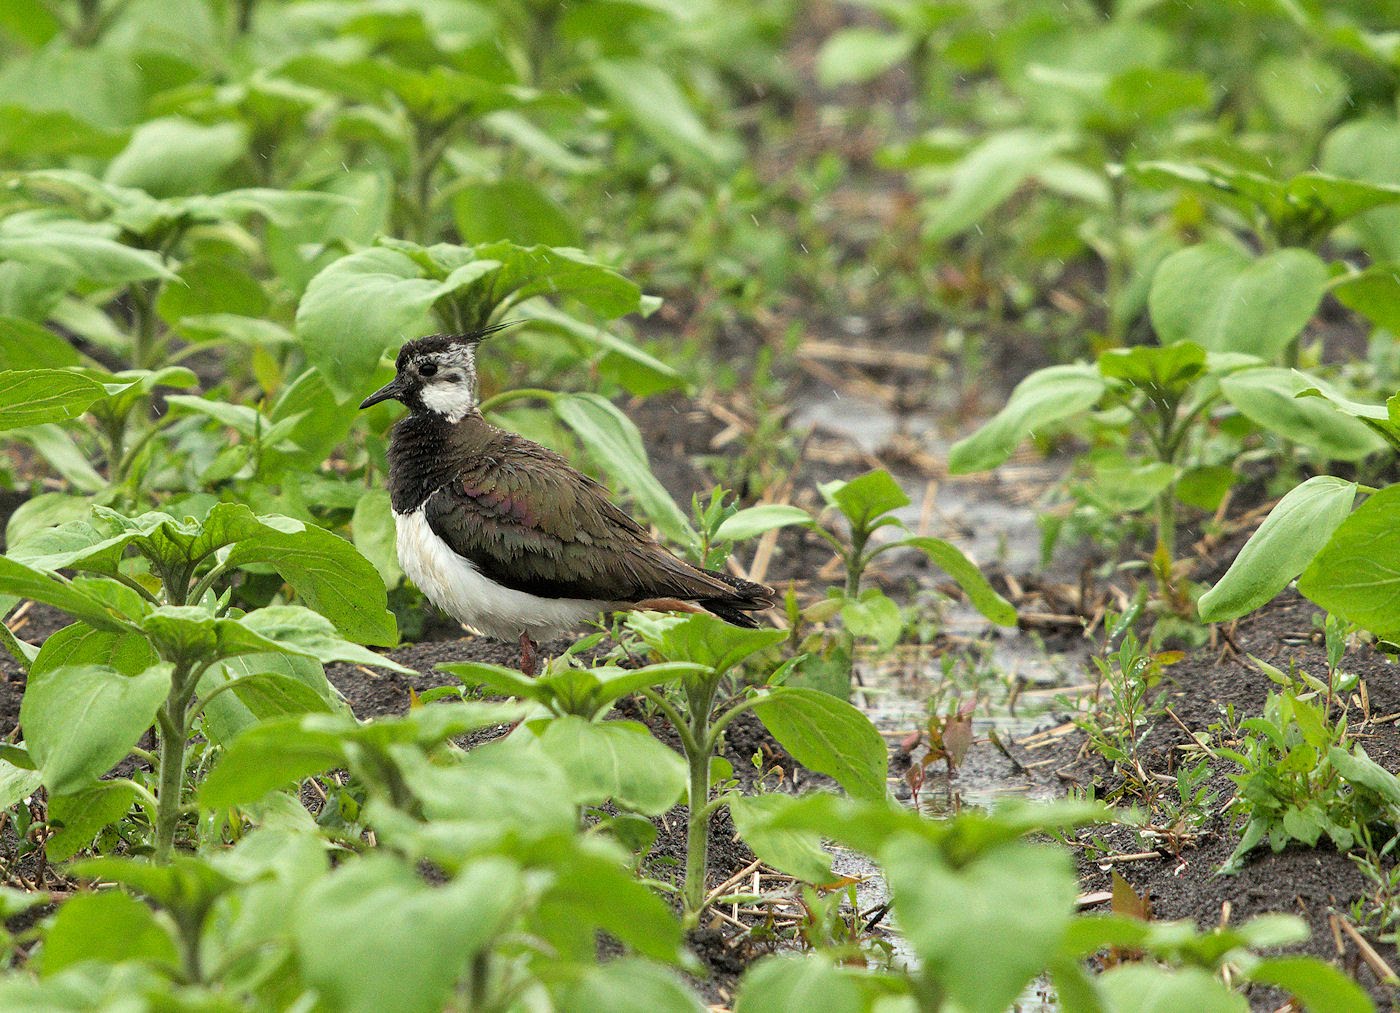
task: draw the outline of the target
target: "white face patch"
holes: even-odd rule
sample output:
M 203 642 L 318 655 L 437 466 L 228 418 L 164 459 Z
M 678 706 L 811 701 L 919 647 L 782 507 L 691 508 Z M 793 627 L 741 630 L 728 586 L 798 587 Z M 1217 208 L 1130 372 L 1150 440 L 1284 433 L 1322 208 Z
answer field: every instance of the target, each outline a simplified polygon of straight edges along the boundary
M 420 396 L 424 406 L 430 411 L 443 416 L 454 424 L 477 406 L 474 350 L 468 345 L 462 345 L 424 358 L 415 365 L 422 383 Z M 424 376 L 424 367 L 433 367 L 433 376 Z
M 427 409 L 446 418 L 450 422 L 455 423 L 476 407 L 477 402 L 474 390 L 474 384 L 465 377 L 455 381 L 439 377 L 426 381 L 421 391 L 421 400 Z M 448 376 L 453 375 L 450 370 Z

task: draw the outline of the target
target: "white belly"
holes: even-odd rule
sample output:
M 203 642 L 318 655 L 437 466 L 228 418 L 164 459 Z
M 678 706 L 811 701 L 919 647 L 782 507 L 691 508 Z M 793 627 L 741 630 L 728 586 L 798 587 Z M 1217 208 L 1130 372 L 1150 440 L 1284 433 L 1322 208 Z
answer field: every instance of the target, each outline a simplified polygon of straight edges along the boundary
M 556 637 L 596 618 L 610 607 L 606 601 L 541 597 L 502 586 L 481 573 L 472 562 L 457 554 L 431 530 L 422 508 L 408 514 L 395 514 L 397 555 L 405 573 L 433 603 L 461 623 L 486 636 L 513 642 L 525 632 L 536 641 Z

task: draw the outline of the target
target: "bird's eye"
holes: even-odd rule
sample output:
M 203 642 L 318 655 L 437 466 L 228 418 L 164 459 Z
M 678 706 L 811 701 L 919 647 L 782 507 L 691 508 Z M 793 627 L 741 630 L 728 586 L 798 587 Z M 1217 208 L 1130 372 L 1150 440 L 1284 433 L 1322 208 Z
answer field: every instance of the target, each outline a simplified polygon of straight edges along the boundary
M 436 375 L 438 368 L 436 364 L 432 362 L 427 362 L 419 367 L 419 372 L 422 377 L 431 377 Z

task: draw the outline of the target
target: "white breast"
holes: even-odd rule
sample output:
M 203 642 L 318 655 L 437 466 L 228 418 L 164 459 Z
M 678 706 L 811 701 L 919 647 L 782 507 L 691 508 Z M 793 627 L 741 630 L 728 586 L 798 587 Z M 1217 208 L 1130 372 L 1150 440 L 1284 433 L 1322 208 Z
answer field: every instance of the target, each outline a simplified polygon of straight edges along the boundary
M 536 641 L 554 638 L 593 619 L 610 607 L 607 601 L 540 597 L 506 587 L 483 575 L 472 562 L 456 553 L 430 529 L 422 507 L 408 514 L 395 514 L 397 555 L 405 573 L 431 601 L 461 623 L 486 636 L 513 642 L 526 632 Z

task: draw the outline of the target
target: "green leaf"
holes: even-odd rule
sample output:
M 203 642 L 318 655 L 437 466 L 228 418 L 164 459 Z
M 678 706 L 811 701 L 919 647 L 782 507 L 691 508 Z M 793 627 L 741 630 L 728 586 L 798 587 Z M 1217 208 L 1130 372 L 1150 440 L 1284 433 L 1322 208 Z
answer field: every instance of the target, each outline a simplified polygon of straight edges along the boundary
M 639 634 L 645 643 L 668 661 L 687 661 L 712 669 L 717 673 L 726 672 L 751 655 L 777 645 L 787 638 L 787 631 L 772 629 L 752 629 L 735 627 L 708 613 L 652 618 L 636 612 L 628 616 L 629 623 Z
M 964 474 L 991 469 L 1007 460 L 1023 440 L 1050 424 L 1091 409 L 1108 388 L 1104 378 L 1095 367 L 1082 364 L 1049 367 L 1035 372 L 1017 385 L 1006 405 L 989 421 L 973 434 L 954 444 L 949 453 L 949 471 L 953 474 Z
M 180 965 L 175 942 L 148 906 L 118 890 L 106 890 L 101 892 L 76 894 L 63 904 L 47 933 L 39 960 L 43 977 L 49 977 L 86 960 L 114 964 L 126 961 L 145 961 L 175 971 Z
M 220 620 L 219 635 L 226 640 L 227 654 L 280 650 L 313 658 L 324 663 L 339 661 L 411 674 L 412 670 L 366 648 L 343 638 L 329 621 L 317 613 L 299 606 L 266 606 L 235 620 Z
M 1098 360 L 1099 371 L 1106 377 L 1125 381 L 1156 396 L 1180 397 L 1189 386 L 1206 372 L 1207 358 L 1205 349 L 1187 340 L 1164 346 L 1137 346 L 1130 349 L 1110 349 L 1102 353 Z
M 1167 257 L 1158 268 L 1148 297 L 1152 322 L 1164 344 L 1188 340 L 1211 352 L 1244 352 L 1267 360 L 1277 357 L 1311 320 L 1327 287 L 1327 266 L 1313 253 L 1297 249 L 1283 249 L 1256 259 L 1229 242 L 1213 241 L 1182 250 Z
M 846 598 L 841 609 L 842 622 L 854 637 L 873 639 L 881 652 L 890 651 L 899 640 L 904 630 L 904 620 L 898 605 L 876 587 L 864 589 L 858 598 Z
M 474 956 L 510 925 L 525 890 L 517 866 L 501 858 L 482 858 L 441 887 L 429 887 L 404 863 L 388 856 L 372 855 L 348 864 L 309 887 L 292 914 L 292 936 L 300 968 L 306 980 L 330 1006 L 348 1013 L 377 1013 L 388 1008 L 403 1013 L 437 1013 L 447 1005 L 458 980 L 465 976 Z M 421 940 L 434 939 L 435 957 L 425 960 Z
M 840 29 L 827 37 L 817 55 L 817 77 L 824 88 L 833 88 L 845 84 L 862 83 L 876 78 L 904 59 L 912 52 L 915 42 L 913 35 L 902 33 L 897 34 L 864 27 Z
M 598 368 L 600 375 L 614 380 L 632 394 L 642 396 L 685 387 L 685 379 L 677 369 L 604 328 L 583 322 L 539 299 L 533 299 L 512 308 L 512 316 L 529 320 L 533 331 L 560 334 L 585 349 L 592 348 L 602 355 Z
M 835 778 L 854 798 L 883 799 L 886 792 L 887 751 L 883 738 L 863 713 L 846 702 L 816 690 L 778 687 L 770 690 L 754 705 L 754 711 L 777 740 L 804 766 Z
M 1342 522 L 1299 579 L 1299 591 L 1318 605 L 1357 624 L 1366 630 L 1385 636 L 1400 633 L 1400 484 L 1382 488 Z
M 297 333 L 310 359 L 341 400 L 363 394 L 385 349 L 398 340 L 430 332 L 429 312 L 434 302 L 444 294 L 443 283 L 423 277 L 419 265 L 399 251 L 377 247 L 357 251 L 334 261 L 312 279 L 299 305 L 296 321 Z
M 323 772 L 344 762 L 342 740 L 335 732 L 305 729 L 300 715 L 264 721 L 246 730 L 229 745 L 198 791 L 199 804 L 206 810 L 225 809 L 257 801 L 269 792 Z
M 1065 139 L 1031 129 L 1016 128 L 997 132 L 969 151 L 953 168 L 948 177 L 945 195 L 932 201 L 924 232 L 934 241 L 942 241 L 973 227 L 1005 201 L 1065 146 Z
M 737 831 L 742 839 L 766 864 L 811 883 L 824 885 L 833 879 L 831 854 L 822 847 L 820 836 L 814 833 L 790 829 L 774 829 L 771 825 L 773 816 L 784 811 L 791 803 L 791 797 L 777 793 L 752 796 L 734 795 L 729 802 L 729 808 Z
M 603 964 L 584 968 L 580 977 L 567 981 L 556 989 L 555 996 L 560 1013 L 591 1013 L 605 1009 L 612 1013 L 704 1013 L 705 1008 L 674 972 L 647 960 L 623 957 L 609 960 Z
M 1320 959 L 1302 956 L 1280 956 L 1267 958 L 1254 965 L 1246 975 L 1251 982 L 1274 986 L 1292 994 L 1308 1010 L 1318 1013 L 1369 1013 L 1377 1008 L 1358 984 L 1339 969 Z
M 1381 115 L 1347 122 L 1329 134 L 1323 145 L 1320 161 L 1322 170 L 1337 176 L 1383 185 L 1400 184 L 1400 125 L 1392 115 Z M 1367 251 L 1375 261 L 1400 261 L 1400 207 L 1380 207 L 1364 212 L 1351 224 Z
M 922 961 L 921 974 L 937 983 L 946 998 L 968 1013 L 999 1013 L 1009 1007 L 1034 975 L 1042 970 L 1059 950 L 1062 938 L 1071 921 L 1078 886 L 1067 855 L 1055 850 L 1015 841 L 990 849 L 958 867 L 951 866 L 929 841 L 901 834 L 882 849 L 881 857 L 901 930 Z
M 735 1013 L 768 1013 L 780 1010 L 801 1010 L 813 1013 L 867 1013 L 871 1008 L 870 1000 L 862 991 L 851 972 L 834 964 L 830 959 L 818 952 L 807 956 L 786 955 L 766 957 L 750 967 L 744 975 L 735 1002 Z
M 157 253 L 124 245 L 115 239 L 116 230 L 103 225 L 43 215 L 35 212 L 21 212 L 0 220 L 0 259 L 53 267 L 72 277 L 83 279 L 97 285 L 117 285 L 159 278 L 174 280 L 175 276 Z
M 895 544 L 921 550 L 956 582 L 979 613 L 993 622 L 1006 627 L 1016 627 L 1018 619 L 1015 607 L 994 589 L 977 566 L 952 544 L 937 538 L 918 536 L 901 540 Z
M 508 178 L 495 182 L 469 183 L 461 188 L 453 198 L 454 217 L 458 232 L 466 243 L 480 243 L 505 239 L 522 246 L 539 245 L 562 247 L 577 247 L 581 240 L 579 230 L 563 208 L 533 183 L 520 178 Z
M 51 792 L 72 794 L 123 760 L 153 722 L 157 709 L 170 691 L 171 665 L 156 665 L 133 677 L 106 665 L 85 664 L 57 668 L 32 678 L 23 697 L 20 716 L 28 747 Z
M 1393 264 L 1378 264 L 1335 280 L 1330 291 L 1343 305 L 1363 315 L 1375 325 L 1400 334 L 1400 266 Z
M 1107 1000 L 1106 1007 L 1111 1013 L 1175 1013 L 1185 1009 L 1208 1011 L 1212 1013 L 1247 1013 L 1249 1005 L 1245 997 L 1230 990 L 1205 969 L 1192 967 L 1169 969 L 1146 963 L 1125 963 L 1105 971 L 1098 980 L 1100 993 Z
M 55 369 L 28 369 L 0 372 L 0 430 L 67 421 L 80 415 L 96 401 L 107 396 L 107 390 L 102 384 L 76 373 Z
M 1349 81 L 1332 62 L 1306 53 L 1293 52 L 1288 54 L 1276 53 L 1264 58 L 1254 70 L 1255 86 L 1265 105 L 1281 125 L 1290 130 L 1312 133 L 1322 130 L 1348 100 Z
M 1198 600 L 1199 611 L 1203 622 L 1219 622 L 1231 620 L 1254 610 L 1271 600 L 1295 577 L 1305 569 L 1350 514 L 1357 484 L 1328 476 L 1315 476 L 1296 487 L 1284 496 L 1241 550 L 1221 580 Z
M 715 134 L 706 127 L 674 80 L 658 64 L 640 59 L 596 60 L 591 66 L 593 77 L 608 97 L 610 106 L 629 119 L 638 130 L 649 137 L 670 156 L 692 167 L 713 171 L 728 167 L 739 159 L 739 147 L 732 138 Z
M 1316 381 L 1295 370 L 1267 367 L 1241 370 L 1222 378 L 1220 382 L 1223 396 L 1252 422 L 1285 438 L 1317 450 L 1334 460 L 1355 461 L 1384 449 L 1386 442 L 1362 422 L 1335 409 L 1323 400 L 1313 397 L 1298 398 L 1298 394 L 1317 385 Z
M 1360 743 L 1354 743 L 1352 752 L 1348 752 L 1340 747 L 1334 746 L 1329 749 L 1328 758 L 1332 765 L 1344 779 L 1353 784 L 1362 786 L 1377 794 L 1392 806 L 1400 807 L 1400 779 L 1370 758 Z
M 372 563 L 386 587 L 395 588 L 404 578 L 398 561 L 396 545 L 396 526 L 387 489 L 373 489 L 362 494 L 356 504 L 351 521 L 351 528 L 355 547 L 363 557 Z
M 540 747 L 566 771 L 575 788 L 577 803 L 585 805 L 598 805 L 610 800 L 624 808 L 650 816 L 660 815 L 676 804 L 686 785 L 687 765 L 680 755 L 654 738 L 646 727 L 635 722 L 621 721 L 591 722 L 581 717 L 567 715 L 549 721 L 540 737 Z
M 50 370 L 79 365 L 80 359 L 77 352 L 70 343 L 47 328 L 31 321 L 16 317 L 0 317 L 0 370 L 13 371 L 44 369 Z
M 848 481 L 838 480 L 822 484 L 820 490 L 825 500 L 841 511 L 855 529 L 866 530 L 876 526 L 876 521 L 884 515 L 910 504 L 910 499 L 898 482 L 885 469 L 877 469 Z
M 750 539 L 771 530 L 792 525 L 810 525 L 813 521 L 811 514 L 799 507 L 782 504 L 763 504 L 742 509 L 723 520 L 714 533 L 715 540 L 735 542 Z
M 198 194 L 219 189 L 216 183 L 226 170 L 244 157 L 248 146 L 248 129 L 239 123 L 218 123 L 207 126 L 181 117 L 166 117 L 146 121 L 134 131 L 126 148 L 109 163 L 103 179 L 109 183 L 143 190 L 157 198 L 188 194 Z
M 49 825 L 61 828 L 46 841 L 45 848 L 50 861 L 64 861 L 91 844 L 95 836 L 104 828 L 126 816 L 137 797 L 133 783 L 124 780 L 97 782 L 73 794 L 50 794 L 48 812 Z
M 611 402 L 596 393 L 560 394 L 552 403 L 555 412 L 578 436 L 595 462 L 604 467 L 620 486 L 633 496 L 646 515 L 671 540 L 688 545 L 696 536 L 686 516 L 652 472 L 641 437 L 634 424 Z
M 397 624 L 387 605 L 387 591 L 376 569 L 349 541 L 315 525 L 303 524 L 296 530 L 278 530 L 268 526 L 264 517 L 262 531 L 237 541 L 224 562 L 226 566 L 242 566 L 255 563 L 269 563 L 295 590 L 300 600 L 332 621 L 343 636 L 360 643 L 391 646 L 397 642 Z M 277 519 L 288 529 L 298 523 L 287 519 Z

